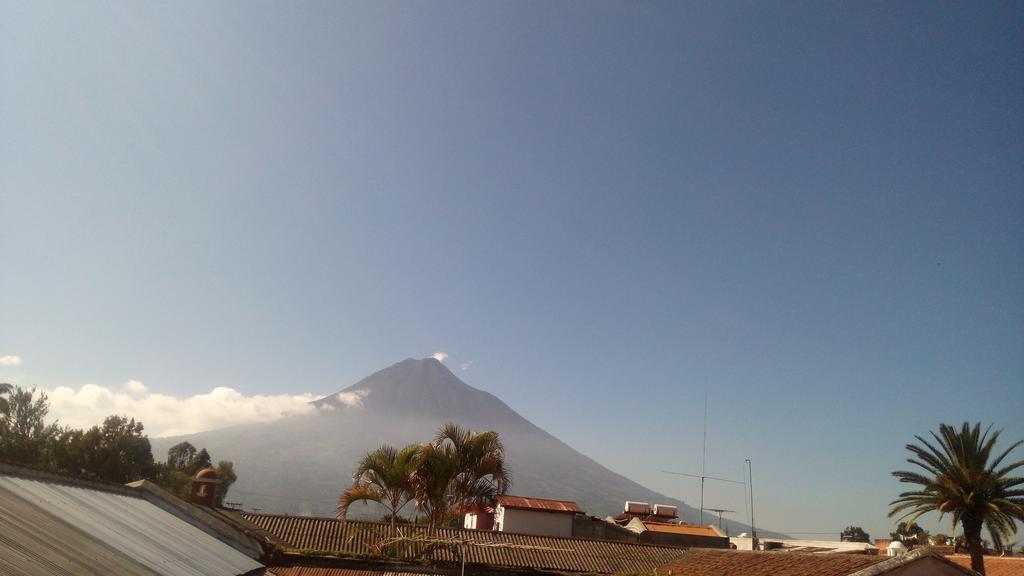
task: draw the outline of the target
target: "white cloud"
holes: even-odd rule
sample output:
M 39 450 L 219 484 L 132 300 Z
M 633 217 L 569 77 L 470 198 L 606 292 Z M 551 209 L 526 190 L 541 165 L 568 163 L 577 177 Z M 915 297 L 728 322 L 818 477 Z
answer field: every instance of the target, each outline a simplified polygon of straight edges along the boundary
M 121 387 L 124 391 L 134 396 L 143 395 L 148 392 L 148 387 L 143 383 L 137 380 L 130 380 Z
M 363 408 L 362 399 L 368 395 L 369 391 L 365 389 L 361 389 L 350 392 L 339 392 L 336 396 L 339 402 L 348 407 Z
M 22 364 L 22 360 L 19 356 L 15 355 L 5 355 L 0 357 L 0 366 L 18 366 Z
M 447 359 L 449 355 L 443 352 L 436 352 L 431 356 L 435 359 L 443 363 Z
M 67 387 L 44 389 L 51 402 L 49 417 L 63 424 L 78 428 L 86 428 L 100 423 L 109 415 L 125 415 L 143 423 L 147 434 L 153 437 L 178 435 L 220 428 L 243 423 L 272 421 L 293 414 L 311 413 L 317 409 L 309 402 L 317 398 L 311 394 L 289 395 L 259 395 L 247 396 L 232 388 L 218 387 L 207 393 L 182 398 L 150 392 L 143 382 L 130 380 L 116 390 L 93 384 L 85 384 L 77 390 Z
M 460 368 L 463 372 L 467 370 L 473 365 L 473 361 L 471 361 L 473 360 L 467 361 L 460 364 Z

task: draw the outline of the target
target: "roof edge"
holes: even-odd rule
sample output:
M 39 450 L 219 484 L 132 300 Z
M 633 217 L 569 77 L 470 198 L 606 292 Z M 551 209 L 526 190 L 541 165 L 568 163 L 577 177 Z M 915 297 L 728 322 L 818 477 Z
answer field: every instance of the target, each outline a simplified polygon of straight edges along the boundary
M 80 478 L 59 474 L 0 460 L 0 475 L 8 475 L 27 479 L 36 480 L 108 492 L 137 497 L 141 497 L 138 491 L 124 485 L 105 481 Z
M 969 576 L 979 576 L 977 572 L 963 566 L 926 547 L 922 547 L 901 555 L 893 557 L 853 573 L 848 576 L 876 576 L 884 574 L 904 565 L 914 562 L 927 557 L 933 558 L 954 568 Z
M 264 546 L 264 542 L 228 517 L 217 513 L 215 509 L 211 509 L 188 502 L 172 494 L 152 481 L 143 479 L 126 485 L 147 501 L 193 525 L 242 553 L 256 560 L 263 558 L 269 551 Z

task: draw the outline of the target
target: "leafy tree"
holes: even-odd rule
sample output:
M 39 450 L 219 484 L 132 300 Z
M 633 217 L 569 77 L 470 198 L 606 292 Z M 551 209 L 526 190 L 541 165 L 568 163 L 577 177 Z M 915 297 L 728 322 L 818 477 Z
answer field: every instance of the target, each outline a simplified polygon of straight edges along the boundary
M 920 436 L 915 436 L 922 446 L 909 444 L 905 447 L 914 455 L 906 461 L 924 470 L 926 474 L 913 471 L 896 471 L 892 473 L 902 482 L 919 485 L 919 489 L 902 493 L 891 504 L 890 517 L 897 516 L 911 524 L 924 513 L 938 510 L 941 519 L 946 513 L 951 514 L 954 527 L 958 522 L 962 525 L 964 539 L 971 556 L 971 569 L 985 574 L 981 531 L 984 524 L 997 548 L 1001 549 L 1003 541 L 1016 531 L 1016 520 L 1024 521 L 1024 478 L 1009 475 L 1013 470 L 1024 466 L 1024 459 L 1003 465 L 1007 456 L 1024 441 L 1017 441 L 993 458 L 993 449 L 1000 435 L 1000 430 L 991 433 L 991 425 L 982 433 L 979 423 L 971 427 L 966 421 L 960 429 L 944 424 L 940 425 L 939 434 L 931 433 L 935 445 Z
M 895 531 L 890 533 L 891 539 L 900 541 L 904 543 L 915 544 L 927 544 L 929 535 L 927 531 L 919 526 L 916 522 L 914 523 L 900 522 Z
M 34 388 L 27 390 L 20 387 L 11 387 L 8 383 L 0 391 L 8 396 L 4 401 L 3 409 L 0 413 L 0 458 L 32 466 L 43 466 L 45 462 L 45 447 L 55 428 L 47 427 L 44 420 L 49 410 L 48 396 L 43 392 L 36 393 Z
M 237 476 L 234 470 L 232 461 L 227 461 L 223 460 L 218 462 L 216 469 L 220 483 L 216 496 L 216 507 L 223 507 L 224 500 L 232 484 L 237 480 Z
M 92 428 L 85 434 L 87 443 L 93 443 L 95 456 L 94 470 L 98 476 L 108 481 L 123 483 L 134 481 L 152 475 L 154 463 L 149 438 L 143 434 L 144 428 L 142 423 L 123 416 L 108 416 L 102 426 Z
M 934 546 L 944 546 L 949 541 L 949 537 L 945 534 L 941 533 L 937 533 L 929 537 L 929 543 Z
M 221 507 L 231 485 L 238 479 L 231 461 L 220 461 L 216 467 L 212 466 L 210 454 L 205 448 L 198 450 L 189 442 L 182 442 L 171 447 L 168 451 L 167 460 L 156 465 L 154 480 L 157 484 L 180 498 L 188 500 L 190 496 L 191 482 L 196 473 L 205 468 L 215 468 L 221 483 L 217 492 L 216 505 Z
M 866 543 L 870 542 L 870 536 L 859 526 L 848 526 L 841 534 L 841 541 L 854 542 L 862 542 Z
M 4 396 L 9 396 L 13 390 L 13 386 L 8 383 L 0 383 L 0 419 L 2 419 L 9 409 L 9 400 Z
M 181 472 L 191 477 L 201 470 L 207 468 L 212 467 L 212 462 L 208 451 L 204 448 L 198 451 L 191 443 L 185 441 L 171 447 L 168 451 L 166 465 L 170 468 Z
M 386 517 L 394 527 L 400 512 L 412 498 L 413 492 L 410 482 L 420 450 L 420 445 L 413 444 L 399 450 L 389 445 L 383 445 L 362 457 L 353 476 L 353 485 L 340 496 L 338 507 L 338 516 L 342 519 L 346 518 L 349 507 L 356 502 L 375 502 L 383 506 L 387 512 Z

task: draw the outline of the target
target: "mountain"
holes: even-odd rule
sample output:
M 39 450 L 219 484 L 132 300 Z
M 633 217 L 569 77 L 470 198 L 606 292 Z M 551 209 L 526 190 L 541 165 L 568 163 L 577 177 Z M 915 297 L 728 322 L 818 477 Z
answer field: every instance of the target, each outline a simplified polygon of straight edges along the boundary
M 383 443 L 401 446 L 430 439 L 441 425 L 450 421 L 475 430 L 495 430 L 502 436 L 513 477 L 512 494 L 575 501 L 590 514 L 602 517 L 621 512 L 624 500 L 677 505 L 683 518 L 694 522 L 699 512 L 683 503 L 654 492 L 588 458 L 522 417 L 494 395 L 465 384 L 435 358 L 408 359 L 372 374 L 340 392 L 315 401 L 314 413 L 287 417 L 270 423 L 250 424 L 178 437 L 152 439 L 154 454 L 159 460 L 174 443 L 187 440 L 197 447 L 206 447 L 215 459 L 232 460 L 239 477 L 226 500 L 268 512 L 325 516 L 333 516 L 340 491 L 349 485 L 354 467 L 363 454 Z M 732 534 L 747 529 L 736 523 L 729 523 Z M 351 511 L 357 516 L 362 507 L 358 505 Z M 365 508 L 366 515 L 380 512 Z

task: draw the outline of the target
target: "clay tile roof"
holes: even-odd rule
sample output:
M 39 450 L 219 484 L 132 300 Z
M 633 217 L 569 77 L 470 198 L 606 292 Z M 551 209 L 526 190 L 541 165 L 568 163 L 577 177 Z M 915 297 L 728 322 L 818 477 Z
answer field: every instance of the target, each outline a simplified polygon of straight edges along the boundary
M 675 524 L 651 522 L 644 522 L 645 528 L 650 531 L 655 532 L 715 537 L 722 537 L 723 535 L 717 531 L 714 527 L 684 524 Z
M 344 568 L 330 567 L 291 566 L 285 567 L 275 566 L 272 570 L 274 575 L 279 576 L 434 576 L 430 574 L 421 572 L 399 572 L 380 570 L 348 569 Z
M 584 513 L 575 502 L 515 496 L 510 496 L 506 495 L 497 497 L 497 503 L 506 508 L 536 510 L 540 510 L 554 512 L 577 513 Z
M 392 533 L 389 524 L 352 521 L 342 522 L 335 519 L 269 515 L 243 512 L 242 517 L 275 536 L 293 550 L 322 551 L 348 556 L 378 556 L 380 543 L 397 534 L 407 538 L 404 542 L 392 546 L 389 553 L 394 560 L 416 560 L 428 553 L 432 562 L 453 563 L 459 559 L 457 547 L 462 549 L 467 565 L 533 569 L 545 571 L 602 573 L 627 572 L 649 572 L 680 557 L 686 551 L 680 548 L 623 542 L 538 536 L 485 530 L 472 530 L 456 528 L 437 528 L 430 532 L 424 526 L 398 525 Z M 437 546 L 431 542 L 448 541 L 454 546 Z M 430 542 L 416 541 L 427 537 Z
M 689 550 L 679 559 L 658 569 L 658 575 L 692 576 L 847 576 L 874 564 L 885 561 L 886 558 L 873 555 L 847 555 L 787 553 L 773 553 L 742 551 L 712 550 Z
M 986 576 L 1024 576 L 1024 557 L 1001 557 L 985 556 L 984 561 L 986 572 Z M 947 556 L 948 559 L 964 567 L 970 567 L 970 557 L 965 555 L 954 555 L 952 556 Z

